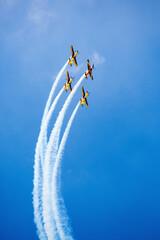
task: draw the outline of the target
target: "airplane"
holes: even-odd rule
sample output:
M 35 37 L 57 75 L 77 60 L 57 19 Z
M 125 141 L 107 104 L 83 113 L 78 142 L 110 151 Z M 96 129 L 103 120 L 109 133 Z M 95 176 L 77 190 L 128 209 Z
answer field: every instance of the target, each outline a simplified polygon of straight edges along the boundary
M 78 51 L 74 52 L 73 47 L 71 44 L 71 55 L 72 55 L 69 59 L 68 65 L 69 63 L 71 67 L 73 63 L 73 61 L 74 61 L 76 68 L 78 66 L 76 58 L 77 54 L 78 56 Z
M 64 84 L 64 88 L 66 91 L 67 92 L 68 87 L 71 93 L 72 90 L 71 83 L 73 80 L 74 79 L 69 77 L 69 73 L 67 70 L 66 74 L 67 72 L 67 83 Z
M 84 102 L 88 108 L 87 96 L 88 98 L 89 93 L 87 92 L 86 94 L 84 91 L 83 85 L 81 88 L 82 90 L 82 94 L 83 98 L 81 99 L 80 97 L 80 103 L 82 106 L 83 107 Z
M 94 68 L 94 63 L 93 66 L 90 66 L 90 63 L 88 59 L 87 61 L 87 65 L 88 69 L 85 73 L 86 80 L 87 79 L 89 74 L 92 80 L 93 80 L 93 76 L 92 71 Z

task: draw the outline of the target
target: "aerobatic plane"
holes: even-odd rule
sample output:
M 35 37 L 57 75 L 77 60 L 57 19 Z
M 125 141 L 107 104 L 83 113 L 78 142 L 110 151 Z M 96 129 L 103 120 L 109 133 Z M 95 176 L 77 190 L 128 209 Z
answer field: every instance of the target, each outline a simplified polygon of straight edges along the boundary
M 85 73 L 86 80 L 87 79 L 89 74 L 92 80 L 93 80 L 93 76 L 92 71 L 94 67 L 94 63 L 93 66 L 90 66 L 90 63 L 88 59 L 87 61 L 87 65 L 88 69 Z
M 78 56 L 78 51 L 74 52 L 73 46 L 71 44 L 71 55 L 73 55 L 69 58 L 69 62 L 67 62 L 71 65 L 69 66 L 72 66 L 73 62 L 74 61 L 76 68 L 78 66 L 76 58 L 77 54 Z
M 67 70 L 67 83 L 64 84 L 64 88 L 66 91 L 67 93 L 67 89 L 69 89 L 71 93 L 72 90 L 71 83 L 73 80 L 74 79 L 69 77 L 69 73 Z
M 83 98 L 80 98 L 80 103 L 82 106 L 83 107 L 84 102 L 88 108 L 88 105 L 87 98 L 89 94 L 87 91 L 85 94 L 84 89 L 82 85 L 81 89 L 82 87 L 82 94 Z

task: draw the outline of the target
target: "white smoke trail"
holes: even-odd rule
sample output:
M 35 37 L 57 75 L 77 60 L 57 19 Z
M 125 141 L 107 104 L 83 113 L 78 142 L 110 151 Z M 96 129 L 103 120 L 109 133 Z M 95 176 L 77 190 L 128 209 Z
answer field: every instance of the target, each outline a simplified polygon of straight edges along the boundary
M 43 170 L 44 175 L 43 182 L 42 200 L 43 204 L 43 212 L 44 226 L 49 240 L 54 239 L 53 236 L 57 234 L 53 225 L 54 217 L 54 213 L 51 211 L 52 207 L 52 198 L 51 200 L 52 194 L 51 196 L 52 186 L 51 182 L 52 180 L 52 172 L 57 153 L 60 131 L 63 121 L 66 112 L 72 99 L 78 88 L 85 76 L 85 74 L 83 74 L 79 81 L 77 83 L 74 87 L 72 91 L 66 100 L 63 106 L 61 111 L 60 111 L 57 119 L 53 129 L 51 133 L 47 147 L 44 165 Z
M 66 68 L 68 64 L 68 59 L 67 61 L 58 74 L 55 81 L 54 82 L 48 98 L 45 108 L 44 113 L 42 118 L 42 122 L 41 126 L 42 126 L 48 113 L 51 103 L 51 101 L 53 97 L 55 90 L 60 79 Z M 47 144 L 47 132 L 48 131 L 44 132 L 44 135 L 41 145 L 46 146 Z M 44 159 L 45 155 L 45 151 L 42 151 L 47 148 L 45 146 L 45 148 L 41 146 L 40 150 L 41 148 L 40 155 L 41 153 L 41 158 Z
M 43 153 L 43 156 L 45 156 L 46 149 L 47 145 L 47 141 L 46 143 L 45 139 L 47 135 L 47 131 L 49 122 L 52 116 L 54 110 L 59 99 L 63 92 L 64 88 L 63 86 L 62 88 L 59 92 L 52 104 L 49 110 L 45 120 L 43 124 L 42 125 L 41 131 L 39 137 L 39 139 L 38 139 L 41 145 Z M 44 161 L 42 161 L 42 166 L 44 163 Z
M 34 172 L 33 189 L 33 198 L 34 216 L 34 222 L 36 223 L 37 229 L 37 233 L 39 237 L 39 239 L 43 240 L 47 240 L 47 237 L 44 228 L 42 217 L 42 207 L 41 194 L 42 184 L 41 179 L 42 173 L 42 169 L 40 155 L 39 153 L 36 157 L 35 155 L 36 161 L 35 159 Z
M 68 64 L 68 59 L 67 61 L 58 74 L 55 81 L 54 82 L 48 98 L 44 112 L 42 119 L 42 123 L 43 123 L 45 119 L 47 114 L 48 114 L 49 106 L 50 108 L 52 98 L 54 94 L 55 90 L 60 79 Z
M 58 151 L 54 167 L 53 171 L 52 180 L 52 208 L 54 212 L 54 216 L 56 224 L 57 229 L 61 240 L 71 240 L 73 239 L 70 234 L 70 230 L 68 222 L 67 214 L 65 208 L 65 204 L 64 206 L 63 200 L 60 196 L 60 169 L 61 161 L 63 154 L 64 149 L 68 136 L 71 126 L 78 109 L 80 105 L 79 102 L 78 103 L 73 112 L 69 120 L 66 128 L 61 141 Z
M 50 109 L 46 118 L 46 119 L 42 125 L 40 133 L 38 139 L 36 147 L 35 159 L 34 174 L 34 182 L 33 195 L 34 215 L 34 219 L 36 223 L 38 231 L 39 238 L 42 239 L 47 239 L 44 228 L 43 224 L 42 213 L 42 198 L 41 200 L 42 191 L 43 173 L 42 174 L 43 164 L 43 159 L 41 159 L 40 154 L 40 147 L 44 147 L 43 148 L 45 152 L 46 146 L 42 146 L 42 142 L 45 135 L 47 135 L 47 128 L 52 115 L 55 107 L 63 91 L 63 88 L 62 88 L 56 97 Z
M 34 220 L 36 224 L 37 228 L 37 232 L 40 239 L 44 240 L 48 239 L 47 238 L 45 231 L 43 222 L 42 209 L 42 201 L 41 197 L 42 193 L 43 171 L 43 167 L 42 165 L 44 161 L 44 153 L 42 150 L 43 148 L 45 152 L 47 141 L 47 129 L 46 131 L 51 116 L 54 110 L 56 104 L 62 92 L 62 89 L 59 94 L 53 103 L 51 109 L 48 119 L 45 126 L 44 123 L 48 113 L 52 98 L 60 78 L 67 67 L 68 62 L 68 60 L 60 71 L 53 85 L 47 101 L 46 105 L 42 119 L 40 130 L 40 132 L 36 146 L 35 153 L 34 173 L 33 186 L 33 198 L 34 216 Z M 43 125 L 43 130 L 42 131 L 42 127 Z

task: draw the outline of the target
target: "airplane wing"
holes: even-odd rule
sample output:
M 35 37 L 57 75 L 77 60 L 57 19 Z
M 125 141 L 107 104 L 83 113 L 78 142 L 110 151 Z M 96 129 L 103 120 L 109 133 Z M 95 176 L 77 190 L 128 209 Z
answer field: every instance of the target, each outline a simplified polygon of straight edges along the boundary
M 77 66 L 78 66 L 76 58 L 74 56 L 74 62 L 77 68 Z
M 74 52 L 72 44 L 71 46 L 71 50 L 72 58 L 74 56 Z
M 70 85 L 69 83 L 69 87 L 70 93 L 72 90 L 71 83 Z
M 88 108 L 88 103 L 86 97 L 85 99 L 85 103 Z
M 87 65 L 89 71 L 91 67 L 90 66 L 89 60 L 87 60 Z
M 68 70 L 67 72 L 67 83 L 69 83 L 69 79 L 70 81 Z
M 91 71 L 90 73 L 89 73 L 92 80 L 93 80 L 93 75 Z
M 81 89 L 82 87 L 82 95 L 84 99 L 85 93 L 82 85 Z

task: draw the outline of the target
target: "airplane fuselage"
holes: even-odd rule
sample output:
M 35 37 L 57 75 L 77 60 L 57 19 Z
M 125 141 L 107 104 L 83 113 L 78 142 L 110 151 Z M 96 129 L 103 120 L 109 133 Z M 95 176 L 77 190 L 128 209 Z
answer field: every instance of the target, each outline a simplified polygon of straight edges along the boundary
M 70 78 L 69 82 L 64 84 L 64 88 L 66 91 L 66 93 L 68 88 L 69 90 L 71 86 L 71 82 L 73 81 L 73 78 Z
M 88 92 L 87 92 L 84 97 L 84 99 L 88 97 Z
M 65 83 L 64 88 L 65 90 L 69 89 L 71 82 L 71 80 L 69 83 Z
M 92 72 L 93 68 L 92 66 L 90 69 L 86 71 L 85 76 L 89 77 L 87 76 Z
M 77 50 L 74 55 L 74 56 L 69 58 L 69 64 L 72 64 L 74 60 L 78 54 Z
M 88 96 L 88 91 L 82 99 L 80 99 L 80 103 L 82 106 L 85 102 L 85 100 Z
M 72 58 L 74 58 L 78 55 L 78 51 L 77 50 Z

